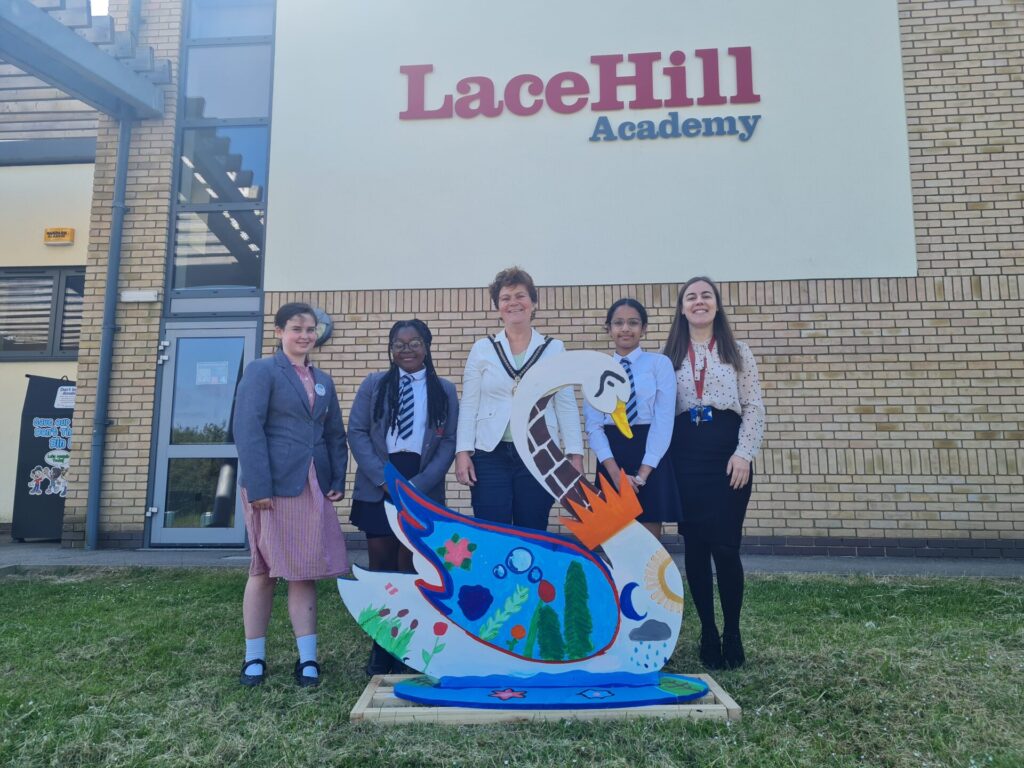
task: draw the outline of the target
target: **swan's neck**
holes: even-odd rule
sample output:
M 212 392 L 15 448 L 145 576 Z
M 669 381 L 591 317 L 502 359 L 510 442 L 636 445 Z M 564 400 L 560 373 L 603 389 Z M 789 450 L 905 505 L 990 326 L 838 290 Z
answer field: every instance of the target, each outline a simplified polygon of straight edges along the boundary
M 530 410 L 527 432 L 527 441 L 530 454 L 529 459 L 540 472 L 542 481 L 549 493 L 568 511 L 573 511 L 568 502 L 572 501 L 589 509 L 589 503 L 579 486 L 581 482 L 586 482 L 582 474 L 574 468 L 550 434 L 545 417 L 545 409 L 554 394 L 554 392 L 539 399 Z

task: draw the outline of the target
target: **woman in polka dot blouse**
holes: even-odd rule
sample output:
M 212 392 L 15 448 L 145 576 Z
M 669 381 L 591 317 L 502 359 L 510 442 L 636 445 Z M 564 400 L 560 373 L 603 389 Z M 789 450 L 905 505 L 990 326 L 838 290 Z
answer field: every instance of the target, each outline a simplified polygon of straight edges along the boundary
M 756 363 L 748 345 L 734 339 L 717 286 L 708 277 L 695 277 L 686 282 L 678 295 L 677 312 L 664 350 L 677 373 L 677 405 L 671 451 L 681 502 L 681 530 L 685 545 L 685 569 L 691 597 L 701 622 L 700 659 L 710 669 L 741 666 L 745 660 L 739 622 L 743 593 L 743 569 L 739 554 L 742 526 L 751 493 L 752 463 L 763 438 L 765 418 Z M 715 622 L 711 559 L 714 559 L 724 622 L 721 637 Z

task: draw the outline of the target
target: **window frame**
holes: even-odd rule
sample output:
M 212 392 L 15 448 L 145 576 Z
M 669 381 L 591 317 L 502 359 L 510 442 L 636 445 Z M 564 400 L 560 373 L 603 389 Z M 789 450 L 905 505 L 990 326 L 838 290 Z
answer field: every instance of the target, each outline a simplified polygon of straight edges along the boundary
M 174 147 L 172 183 L 166 252 L 165 313 L 167 317 L 181 317 L 193 314 L 191 310 L 173 311 L 171 306 L 175 300 L 220 297 L 238 298 L 255 297 L 260 299 L 260 311 L 226 311 L 225 315 L 253 316 L 262 312 L 263 274 L 265 267 L 265 250 L 261 253 L 259 283 L 256 287 L 248 286 L 216 285 L 175 289 L 176 227 L 179 213 L 201 213 L 223 210 L 262 210 L 267 215 L 270 179 L 269 167 L 273 102 L 273 77 L 275 57 L 275 35 L 198 38 L 190 37 L 192 2 L 185 2 L 183 10 L 179 87 Z M 267 129 L 266 167 L 267 171 L 263 200 L 249 203 L 214 203 L 196 204 L 179 202 L 178 198 L 181 184 L 181 157 L 185 132 L 190 129 L 212 127 L 263 127 Z M 269 45 L 271 60 L 268 113 L 266 117 L 240 118 L 190 118 L 186 116 L 187 101 L 185 91 L 188 81 L 188 70 L 189 51 L 195 48 L 228 47 L 256 44 Z
M 0 267 L 0 279 L 24 277 L 51 277 L 53 289 L 47 333 L 47 349 L 30 351 L 25 350 L 7 351 L 0 349 L 0 363 L 23 361 L 58 360 L 78 360 L 80 347 L 73 350 L 61 350 L 61 338 L 65 320 L 63 311 L 66 301 L 68 276 L 80 276 L 84 279 L 86 275 L 86 266 L 64 266 L 60 267 Z

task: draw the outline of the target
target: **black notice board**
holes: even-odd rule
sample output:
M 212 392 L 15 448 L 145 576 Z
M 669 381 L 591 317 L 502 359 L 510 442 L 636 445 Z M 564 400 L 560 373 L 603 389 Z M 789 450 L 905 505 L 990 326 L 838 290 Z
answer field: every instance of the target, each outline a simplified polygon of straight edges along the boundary
M 30 375 L 21 422 L 11 537 L 17 540 L 28 539 L 60 540 L 61 536 L 65 499 L 71 478 L 72 424 L 76 386 L 75 381 Z

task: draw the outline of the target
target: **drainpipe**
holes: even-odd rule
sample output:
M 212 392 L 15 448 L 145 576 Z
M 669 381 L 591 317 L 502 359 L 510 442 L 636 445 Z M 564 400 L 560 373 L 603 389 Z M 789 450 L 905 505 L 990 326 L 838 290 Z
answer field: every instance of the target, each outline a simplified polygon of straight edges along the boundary
M 105 443 L 108 421 L 109 388 L 111 377 L 114 334 L 117 329 L 116 314 L 124 217 L 127 209 L 125 203 L 131 130 L 134 122 L 132 111 L 125 109 L 119 120 L 119 130 L 105 292 L 95 411 L 92 431 L 86 524 L 86 549 L 93 550 L 97 548 Z

